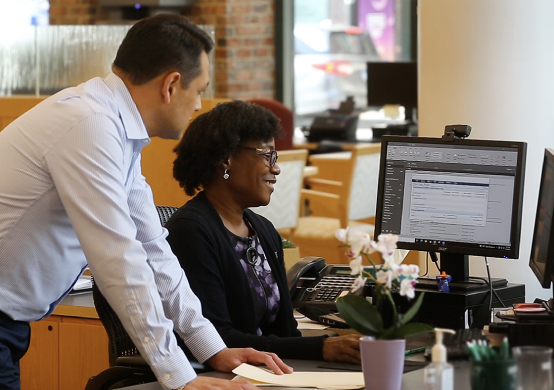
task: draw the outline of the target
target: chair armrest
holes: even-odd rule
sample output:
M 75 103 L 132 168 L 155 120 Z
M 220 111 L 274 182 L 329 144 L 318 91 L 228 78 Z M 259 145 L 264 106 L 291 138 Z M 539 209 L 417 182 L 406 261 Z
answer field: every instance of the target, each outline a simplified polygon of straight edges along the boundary
M 307 200 L 309 204 L 308 208 L 310 212 L 309 215 L 312 216 L 324 217 L 339 218 L 340 214 L 340 196 L 331 193 L 305 189 L 301 189 L 301 196 L 302 200 Z
M 343 191 L 343 183 L 339 181 L 330 180 L 317 178 L 313 177 L 309 177 L 305 179 L 304 184 L 312 190 L 330 193 L 338 195 Z
M 116 358 L 115 363 L 116 366 L 123 366 L 144 367 L 149 367 L 148 363 L 147 363 L 141 355 L 135 355 L 133 356 L 121 356 Z

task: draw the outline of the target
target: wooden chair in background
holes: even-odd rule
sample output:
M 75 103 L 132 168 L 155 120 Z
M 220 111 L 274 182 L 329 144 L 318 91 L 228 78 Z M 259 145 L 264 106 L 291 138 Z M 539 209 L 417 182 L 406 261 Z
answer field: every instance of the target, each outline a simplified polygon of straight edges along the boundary
M 311 188 L 302 190 L 302 198 L 308 202 L 308 215 L 299 218 L 297 227 L 293 231 L 290 237 L 291 241 L 300 248 L 300 257 L 317 256 L 325 258 L 328 263 L 346 263 L 345 249 L 335 237 L 335 230 L 349 226 L 352 229 L 363 230 L 373 234 L 380 158 L 380 144 L 367 144 L 363 145 L 352 145 L 351 150 L 335 154 L 323 155 L 315 155 L 310 157 L 310 164 L 318 166 L 320 174 L 340 180 L 332 180 L 315 177 L 306 179 L 306 184 Z

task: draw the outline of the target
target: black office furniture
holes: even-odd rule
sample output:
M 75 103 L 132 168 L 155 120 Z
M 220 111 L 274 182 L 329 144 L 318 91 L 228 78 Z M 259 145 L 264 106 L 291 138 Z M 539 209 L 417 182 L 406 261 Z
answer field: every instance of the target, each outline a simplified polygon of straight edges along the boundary
M 418 289 L 416 286 L 416 295 L 425 291 L 425 296 L 421 307 L 417 315 L 417 321 L 426 323 L 436 327 L 455 329 L 462 329 L 467 327 L 474 328 L 482 328 L 491 322 L 491 314 L 489 310 L 490 289 L 482 288 L 470 291 L 461 291 L 439 292 L 438 288 L 432 289 Z M 492 302 L 492 308 L 505 307 L 511 307 L 513 304 L 525 302 L 525 285 L 519 284 L 508 283 L 502 286 L 493 288 L 497 295 L 493 293 Z

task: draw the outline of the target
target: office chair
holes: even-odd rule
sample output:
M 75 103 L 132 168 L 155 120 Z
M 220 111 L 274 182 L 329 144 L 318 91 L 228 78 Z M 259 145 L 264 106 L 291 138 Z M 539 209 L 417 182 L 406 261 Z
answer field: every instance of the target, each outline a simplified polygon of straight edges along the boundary
M 280 119 L 280 123 L 283 130 L 283 136 L 279 138 L 275 139 L 275 146 L 277 151 L 293 149 L 294 123 L 294 115 L 292 110 L 279 101 L 273 99 L 259 98 L 253 98 L 246 101 L 262 106 L 272 112 Z
M 84 390 L 109 390 L 144 383 L 153 382 L 157 380 L 146 361 L 141 357 L 139 352 L 115 313 L 94 282 L 94 277 L 92 277 L 93 285 L 92 290 L 94 303 L 100 319 L 104 326 L 108 335 L 108 339 L 109 361 L 110 367 L 99 374 L 90 378 Z M 164 225 L 178 208 L 171 206 L 156 206 L 161 224 Z M 200 372 L 207 371 L 207 368 L 198 362 L 190 362 L 196 372 Z

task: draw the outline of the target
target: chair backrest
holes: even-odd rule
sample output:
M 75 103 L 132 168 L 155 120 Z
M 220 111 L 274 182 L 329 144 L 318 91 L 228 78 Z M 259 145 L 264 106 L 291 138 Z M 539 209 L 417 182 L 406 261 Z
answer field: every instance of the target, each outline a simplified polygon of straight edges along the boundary
M 288 150 L 293 148 L 294 123 L 294 116 L 292 110 L 277 100 L 261 98 L 249 99 L 248 102 L 260 105 L 274 113 L 280 120 L 283 131 L 283 136 L 280 138 L 275 140 L 276 150 Z
M 347 217 L 348 221 L 360 220 L 376 216 L 376 207 L 381 145 L 379 144 L 358 146 L 352 150 L 352 158 L 354 164 L 350 181 L 348 204 L 348 212 Z
M 161 224 L 164 226 L 172 215 L 178 208 L 179 207 L 171 206 L 156 206 L 156 207 Z
M 124 356 L 138 356 L 140 354 L 118 317 L 100 291 L 94 280 L 94 275 L 92 281 L 93 300 L 99 317 L 106 330 L 108 337 L 109 361 L 110 366 L 114 366 L 117 358 Z M 171 206 L 156 206 L 161 224 L 164 225 L 171 216 L 178 208 Z
M 376 200 L 380 159 L 380 144 L 348 144 L 343 146 L 344 151 L 327 154 L 317 154 L 310 157 L 310 163 L 318 167 L 319 171 L 317 176 L 308 179 L 308 184 L 312 190 L 322 192 L 318 195 L 307 196 L 310 202 L 310 210 L 312 216 L 340 218 L 341 226 L 346 226 L 349 221 L 356 221 L 374 217 L 376 210 Z M 322 195 L 326 193 L 338 196 L 338 199 L 327 198 Z
M 300 212 L 300 206 L 301 190 L 303 186 L 303 171 L 306 164 L 308 153 L 307 149 L 297 149 L 293 150 L 280 151 L 278 155 L 278 164 L 282 172 L 277 177 L 277 182 L 269 204 L 265 206 L 250 208 L 255 212 L 265 217 L 271 221 L 277 230 L 284 229 L 294 228 L 297 224 Z

